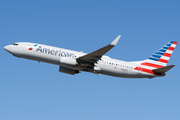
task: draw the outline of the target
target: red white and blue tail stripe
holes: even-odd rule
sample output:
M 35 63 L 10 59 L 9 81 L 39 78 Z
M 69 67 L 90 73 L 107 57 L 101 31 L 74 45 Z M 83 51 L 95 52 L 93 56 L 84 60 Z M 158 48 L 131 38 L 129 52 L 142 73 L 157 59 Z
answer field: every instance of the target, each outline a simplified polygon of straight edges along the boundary
M 177 42 L 175 41 L 171 41 L 169 42 L 160 49 L 155 53 L 147 59 L 141 62 L 143 63 L 139 64 L 142 66 L 140 67 L 146 68 L 151 70 L 159 68 L 164 67 L 166 66 L 175 48 L 177 44 Z

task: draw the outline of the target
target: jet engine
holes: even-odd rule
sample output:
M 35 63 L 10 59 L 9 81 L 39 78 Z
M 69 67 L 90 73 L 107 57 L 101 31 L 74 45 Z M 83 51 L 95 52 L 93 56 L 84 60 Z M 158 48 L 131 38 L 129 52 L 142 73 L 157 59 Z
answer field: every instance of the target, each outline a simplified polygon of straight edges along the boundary
M 61 66 L 59 66 L 59 72 L 62 72 L 68 74 L 75 75 L 73 74 L 78 74 L 79 72 L 79 70 L 76 70 L 65 67 Z

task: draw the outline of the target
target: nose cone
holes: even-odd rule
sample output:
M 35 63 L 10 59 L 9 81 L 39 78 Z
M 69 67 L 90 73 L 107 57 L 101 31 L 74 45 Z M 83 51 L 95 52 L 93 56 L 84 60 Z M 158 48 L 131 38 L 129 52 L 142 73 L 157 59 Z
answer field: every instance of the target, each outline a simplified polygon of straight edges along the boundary
M 9 46 L 5 46 L 4 48 L 7 52 L 8 47 Z
M 7 50 L 7 46 L 5 46 L 4 49 Z
M 3 48 L 8 52 L 10 52 L 10 46 L 8 45 Z

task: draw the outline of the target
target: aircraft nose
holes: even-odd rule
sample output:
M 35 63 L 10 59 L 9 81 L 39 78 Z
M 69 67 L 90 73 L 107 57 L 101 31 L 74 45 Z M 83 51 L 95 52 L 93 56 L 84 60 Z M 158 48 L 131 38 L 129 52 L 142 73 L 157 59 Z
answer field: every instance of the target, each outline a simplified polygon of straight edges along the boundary
M 5 50 L 9 52 L 10 48 L 10 46 L 8 45 L 4 47 Z
M 5 46 L 4 49 L 7 50 L 7 46 Z

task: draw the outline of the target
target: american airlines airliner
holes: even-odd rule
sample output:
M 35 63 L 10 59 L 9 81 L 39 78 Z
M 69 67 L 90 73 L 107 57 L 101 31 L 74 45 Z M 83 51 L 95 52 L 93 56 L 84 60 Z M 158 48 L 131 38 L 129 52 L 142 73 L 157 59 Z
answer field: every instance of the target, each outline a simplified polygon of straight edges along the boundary
M 84 71 L 93 73 L 98 74 L 103 74 L 112 76 L 116 77 L 129 78 L 151 78 L 165 76 L 167 71 L 176 65 L 171 65 L 167 66 L 167 64 L 176 46 L 177 42 L 175 41 L 171 41 L 169 42 L 151 56 L 145 60 L 128 62 L 115 59 L 109 57 L 103 54 L 105 54 L 106 53 L 117 44 L 121 36 L 120 34 L 113 42 L 97 50 L 87 54 L 88 53 L 79 52 L 71 50 L 55 47 L 41 44 L 37 43 L 23 42 L 17 42 L 11 45 L 8 45 L 3 48 L 14 56 L 21 58 L 24 58 L 41 62 L 44 62 L 54 64 L 59 66 L 59 72 L 61 72 L 73 75 L 80 73 L 80 71 Z

